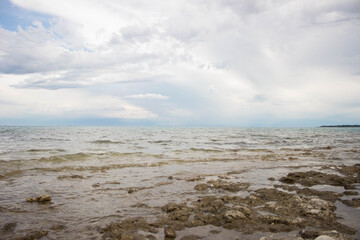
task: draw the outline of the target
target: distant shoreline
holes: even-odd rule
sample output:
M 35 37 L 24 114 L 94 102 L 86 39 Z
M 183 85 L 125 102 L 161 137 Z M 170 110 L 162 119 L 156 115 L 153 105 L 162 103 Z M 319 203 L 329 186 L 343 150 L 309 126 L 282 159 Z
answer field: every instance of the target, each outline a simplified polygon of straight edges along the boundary
M 323 125 L 319 127 L 329 127 L 344 128 L 349 128 L 360 127 L 360 125 Z

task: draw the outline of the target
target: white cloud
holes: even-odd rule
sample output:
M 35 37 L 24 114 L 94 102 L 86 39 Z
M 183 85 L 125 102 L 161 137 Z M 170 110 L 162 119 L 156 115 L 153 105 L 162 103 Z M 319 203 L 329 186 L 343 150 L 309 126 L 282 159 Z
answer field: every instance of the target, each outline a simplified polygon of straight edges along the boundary
M 8 86 L 13 83 L 22 81 L 23 76 L 9 75 L 0 75 L 0 102 L 7 102 L 2 107 L 2 111 L 0 111 L 0 118 L 13 118 L 31 116 L 47 116 L 73 119 L 86 117 L 87 118 L 116 118 L 133 119 L 156 118 L 156 114 L 116 97 L 103 95 L 104 94 L 92 95 L 81 89 L 63 89 L 55 91 L 50 91 L 46 89 L 19 89 Z
M 47 24 L 34 20 L 32 25 L 19 27 L 18 31 L 10 31 L 0 28 L 0 71 L 8 81 L 2 83 L 1 105 L 12 114 L 38 111 L 43 115 L 59 113 L 64 115 L 68 108 L 78 117 L 100 115 L 104 117 L 133 118 L 153 118 L 157 116 L 159 120 L 187 122 L 196 119 L 205 123 L 212 118 L 220 123 L 231 123 L 236 119 L 241 119 L 245 125 L 255 118 L 266 115 L 277 119 L 325 118 L 331 115 L 347 114 L 351 119 L 358 120 L 359 116 L 353 109 L 359 108 L 360 100 L 356 94 L 359 90 L 359 75 L 352 74 L 359 72 L 360 60 L 360 3 L 356 0 L 337 1 L 284 0 L 264 1 L 259 0 L 239 1 L 234 0 L 200 1 L 144 1 L 56 0 L 52 1 L 32 0 L 11 0 L 14 4 L 30 10 L 48 14 L 52 17 Z M 22 95 L 36 99 L 29 101 L 15 101 L 13 97 Z M 137 101 L 140 99 L 155 99 L 168 101 Z M 15 102 L 17 107 L 11 107 L 8 102 Z M 49 98 L 56 95 L 57 99 Z
M 159 94 L 145 93 L 147 94 L 138 94 L 126 96 L 126 98 L 137 99 L 154 99 L 163 100 L 168 99 L 168 96 L 166 96 Z

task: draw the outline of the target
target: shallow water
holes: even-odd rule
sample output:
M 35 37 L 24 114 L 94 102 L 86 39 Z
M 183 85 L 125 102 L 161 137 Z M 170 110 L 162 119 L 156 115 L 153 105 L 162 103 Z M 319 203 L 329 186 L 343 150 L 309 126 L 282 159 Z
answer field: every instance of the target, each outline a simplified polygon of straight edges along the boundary
M 48 239 L 101 239 L 99 229 L 112 221 L 120 220 L 132 216 L 142 216 L 150 220 L 162 212 L 158 207 L 170 202 L 182 202 L 196 199 L 202 195 L 193 188 L 198 182 L 186 181 L 195 177 L 204 177 L 203 182 L 223 176 L 229 177 L 229 181 L 250 183 L 250 189 L 236 193 L 241 196 L 246 196 L 252 191 L 262 187 L 271 187 L 278 182 L 268 181 L 269 177 L 279 178 L 291 171 L 320 170 L 322 166 L 360 163 L 360 129 L 351 128 L 177 128 L 70 127 L 0 127 L 0 226 L 10 222 L 17 224 L 12 232 L 0 233 L 0 237 L 5 239 L 17 236 L 22 236 L 32 230 L 49 230 Z M 41 194 L 51 195 L 53 201 L 49 204 L 26 203 L 25 198 L 37 196 Z M 359 218 L 358 210 L 353 216 L 347 206 L 342 205 L 344 222 Z M 206 194 L 220 195 L 224 193 L 212 190 Z M 257 234 L 245 237 L 249 239 L 258 239 Z M 216 239 L 216 236 L 204 236 L 209 239 Z M 355 229 L 360 230 L 359 226 L 355 223 Z M 225 231 L 221 234 L 229 234 Z

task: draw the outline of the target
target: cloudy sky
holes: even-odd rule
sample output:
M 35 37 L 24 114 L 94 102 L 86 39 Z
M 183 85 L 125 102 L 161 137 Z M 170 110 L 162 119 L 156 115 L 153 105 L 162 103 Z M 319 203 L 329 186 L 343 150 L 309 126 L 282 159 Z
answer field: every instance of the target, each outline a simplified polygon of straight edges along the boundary
M 173 0 L 0 0 L 0 124 L 15 125 L 143 125 L 166 126 L 315 126 L 323 124 L 360 124 L 360 0 Z

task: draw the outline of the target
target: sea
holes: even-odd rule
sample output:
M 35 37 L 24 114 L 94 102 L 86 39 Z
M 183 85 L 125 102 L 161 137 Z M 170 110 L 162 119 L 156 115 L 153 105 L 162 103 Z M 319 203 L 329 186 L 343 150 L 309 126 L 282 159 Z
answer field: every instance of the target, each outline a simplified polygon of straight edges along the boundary
M 192 178 L 201 177 L 207 181 L 233 172 L 234 180 L 251 183 L 249 188 L 236 194 L 244 197 L 256 189 L 272 187 L 278 179 L 293 171 L 304 171 L 320 169 L 324 166 L 337 165 L 351 165 L 360 163 L 360 128 L 242 128 L 148 127 L 18 127 L 2 126 L 0 130 L 0 227 L 13 223 L 11 231 L 0 230 L 0 239 L 10 239 L 24 236 L 35 231 L 45 231 L 49 233 L 42 239 L 102 239 L 101 229 L 109 223 L 140 215 L 149 220 L 154 219 L 161 211 L 160 207 L 169 202 L 191 202 L 202 195 L 193 188 L 197 182 L 187 180 Z M 341 217 L 343 222 L 359 230 L 359 209 L 351 209 L 338 204 L 337 216 Z M 51 203 L 47 204 L 28 203 L 25 199 L 45 194 L 52 197 Z M 321 189 L 342 192 L 339 188 L 323 185 Z M 244 235 L 242 239 L 258 239 L 259 235 Z M 218 239 L 215 237 L 205 236 L 205 239 Z M 218 192 L 208 194 L 223 194 Z M 275 182 L 267 179 L 274 178 Z

